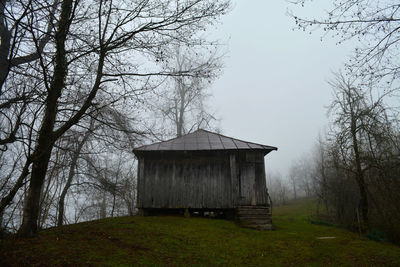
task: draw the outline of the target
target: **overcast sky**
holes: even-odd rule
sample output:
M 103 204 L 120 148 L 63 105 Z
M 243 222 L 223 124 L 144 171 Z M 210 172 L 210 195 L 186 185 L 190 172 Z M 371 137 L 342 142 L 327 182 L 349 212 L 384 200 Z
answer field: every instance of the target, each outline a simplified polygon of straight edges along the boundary
M 330 7 L 318 5 L 313 1 L 304 8 L 294 6 L 284 0 L 265 1 L 261 0 L 242 1 L 236 0 L 232 11 L 221 19 L 221 24 L 215 34 L 220 40 L 228 40 L 228 51 L 222 76 L 212 86 L 211 91 L 213 95 L 212 106 L 216 107 L 217 113 L 222 120 L 220 124 L 223 134 L 237 138 L 278 147 L 278 151 L 266 156 L 267 171 L 277 172 L 286 175 L 291 163 L 303 155 L 310 152 L 320 132 L 324 131 L 328 121 L 325 107 L 329 104 L 331 97 L 331 90 L 327 82 L 332 76 L 332 71 L 337 71 L 343 65 L 355 44 L 336 45 L 337 39 L 326 37 L 321 41 L 322 31 L 311 33 L 291 29 L 295 27 L 294 20 L 287 15 L 288 8 L 304 16 L 314 17 Z

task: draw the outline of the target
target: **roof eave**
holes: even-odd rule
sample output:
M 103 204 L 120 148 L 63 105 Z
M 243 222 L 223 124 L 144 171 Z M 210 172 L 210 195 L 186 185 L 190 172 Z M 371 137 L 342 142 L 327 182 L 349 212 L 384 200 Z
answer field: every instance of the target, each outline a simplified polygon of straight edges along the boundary
M 264 151 L 268 152 L 266 154 L 270 153 L 272 151 L 276 151 L 279 149 L 276 147 L 262 148 L 258 148 L 238 149 L 213 149 L 193 150 L 146 150 L 140 149 L 141 147 L 131 150 L 136 156 L 137 154 L 137 153 L 156 152 L 193 152 L 197 151 L 202 152 L 219 151 Z

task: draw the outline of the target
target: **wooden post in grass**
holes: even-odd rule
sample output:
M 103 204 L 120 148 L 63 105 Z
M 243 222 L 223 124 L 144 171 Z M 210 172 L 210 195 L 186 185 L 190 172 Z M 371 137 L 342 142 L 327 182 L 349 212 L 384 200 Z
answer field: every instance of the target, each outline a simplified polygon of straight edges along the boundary
M 185 218 L 189 218 L 190 217 L 190 213 L 188 208 L 185 208 L 184 215 Z

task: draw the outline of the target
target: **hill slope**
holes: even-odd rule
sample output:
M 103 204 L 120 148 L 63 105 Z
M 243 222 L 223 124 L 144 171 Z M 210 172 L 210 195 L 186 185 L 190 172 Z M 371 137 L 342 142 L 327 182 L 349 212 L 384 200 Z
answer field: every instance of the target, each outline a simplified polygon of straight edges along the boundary
M 0 255 L 4 265 L 76 266 L 107 265 L 111 266 L 140 265 L 242 265 L 295 266 L 303 265 L 314 266 L 334 265 L 347 266 L 400 266 L 400 248 L 390 244 L 376 242 L 364 239 L 360 240 L 358 235 L 339 228 L 309 224 L 307 220 L 312 205 L 311 200 L 301 200 L 275 209 L 273 215 L 273 223 L 278 228 L 274 231 L 259 231 L 241 228 L 230 221 L 199 218 L 165 217 L 132 217 L 112 218 L 50 229 L 41 232 L 37 238 L 29 239 L 8 239 L 3 242 L 3 248 Z M 316 239 L 319 237 L 334 237 L 336 238 Z

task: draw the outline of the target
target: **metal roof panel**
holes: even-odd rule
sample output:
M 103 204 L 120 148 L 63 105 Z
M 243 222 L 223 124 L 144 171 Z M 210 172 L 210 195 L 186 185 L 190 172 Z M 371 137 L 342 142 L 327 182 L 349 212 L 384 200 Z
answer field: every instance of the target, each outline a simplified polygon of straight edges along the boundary
M 174 138 L 169 140 L 139 147 L 133 149 L 134 152 L 139 151 L 165 151 L 172 150 L 176 151 L 195 150 L 232 150 L 251 149 L 262 150 L 266 151 L 277 150 L 276 147 L 269 146 L 248 142 L 208 131 L 200 129 L 192 133 L 190 133 L 178 138 Z

